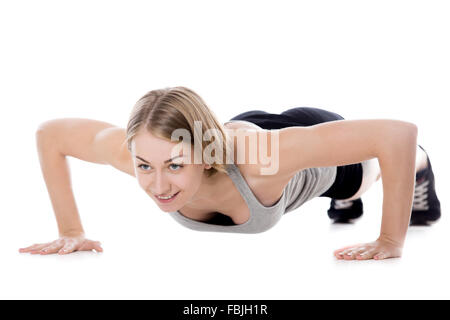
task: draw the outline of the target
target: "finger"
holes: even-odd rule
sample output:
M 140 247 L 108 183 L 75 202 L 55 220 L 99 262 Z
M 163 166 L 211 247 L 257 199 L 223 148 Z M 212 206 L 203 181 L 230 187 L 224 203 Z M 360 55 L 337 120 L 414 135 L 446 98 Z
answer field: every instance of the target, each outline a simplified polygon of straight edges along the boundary
M 351 257 L 353 251 L 357 249 L 357 247 L 353 247 L 355 246 L 351 247 L 347 249 L 346 249 L 339 253 L 339 256 L 342 258 L 346 259 L 350 257 Z
M 349 251 L 344 255 L 344 259 L 348 260 L 352 260 L 355 259 L 355 253 L 356 249 L 354 249 Z
M 28 250 L 29 250 L 35 246 L 37 245 L 35 244 L 32 245 L 27 247 L 19 248 L 20 253 L 21 252 L 24 252 Z
M 372 258 L 376 251 L 375 248 L 371 248 L 371 249 L 366 250 L 360 253 L 355 257 L 358 259 L 365 260 L 369 259 L 373 259 Z
M 340 250 L 336 251 L 336 254 L 335 255 L 339 258 L 343 258 L 346 253 L 347 253 L 349 249 L 354 248 L 352 247 L 346 247 L 347 249 L 344 248 L 339 251 Z
M 101 246 L 101 243 L 99 242 L 98 241 L 95 245 L 94 250 L 97 252 L 103 252 L 103 250 Z
M 363 247 L 358 248 L 355 253 L 358 254 L 359 254 L 367 250 L 367 247 L 365 246 L 361 246 Z
M 96 241 L 85 241 L 80 247 L 78 250 L 79 250 L 87 251 L 94 250 L 98 252 L 102 252 L 103 250 L 101 247 L 101 246 L 100 242 Z
M 20 252 L 27 252 L 31 250 L 32 250 L 38 246 L 42 245 L 44 244 L 34 244 L 32 245 L 24 248 L 20 248 L 19 251 Z
M 347 250 L 344 255 L 343 254 L 344 259 L 348 260 L 352 260 L 355 259 L 355 253 L 357 249 L 358 248 L 353 248 L 348 250 Z
M 352 248 L 362 245 L 363 244 L 357 244 L 355 245 L 347 246 L 339 249 L 335 251 L 334 252 L 335 255 L 341 253 L 341 252 L 349 249 Z
M 70 243 L 66 243 L 58 252 L 58 254 L 67 254 L 72 252 L 75 251 L 76 247 L 76 243 L 74 242 L 68 242 Z
M 55 242 L 48 246 L 41 249 L 40 252 L 42 254 L 52 254 L 58 252 L 63 246 L 63 244 L 59 242 Z
M 387 252 L 381 251 L 383 252 L 380 252 L 375 255 L 374 255 L 373 259 L 378 260 L 380 260 L 385 259 L 389 257 L 389 254 Z
M 26 252 L 29 252 L 31 254 L 35 254 L 39 253 L 42 248 L 44 248 L 50 244 L 51 243 L 46 243 L 48 244 L 42 244 L 37 246 L 32 249 Z
M 361 253 L 367 250 L 367 248 L 366 246 L 362 246 L 362 247 L 355 248 L 348 252 L 344 255 L 350 259 L 355 259 L 359 257 Z

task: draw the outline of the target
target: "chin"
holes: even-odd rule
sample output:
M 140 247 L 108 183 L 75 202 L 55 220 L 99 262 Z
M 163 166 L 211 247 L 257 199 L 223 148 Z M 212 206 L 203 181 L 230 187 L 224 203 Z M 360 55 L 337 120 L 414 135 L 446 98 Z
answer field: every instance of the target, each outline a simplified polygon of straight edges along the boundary
M 155 201 L 158 206 L 162 211 L 167 212 L 173 212 L 177 211 L 183 207 L 183 205 L 175 204 L 171 204 L 167 205 L 161 204 L 156 198 Z

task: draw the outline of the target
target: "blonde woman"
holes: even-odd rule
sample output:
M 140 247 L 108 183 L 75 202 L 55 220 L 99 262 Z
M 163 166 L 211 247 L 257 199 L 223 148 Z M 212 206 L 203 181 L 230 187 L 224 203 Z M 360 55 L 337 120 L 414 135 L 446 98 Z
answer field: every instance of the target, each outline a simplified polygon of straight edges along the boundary
M 38 150 L 41 167 L 56 218 L 60 237 L 52 242 L 32 245 L 19 251 L 35 254 L 67 253 L 84 250 L 103 251 L 100 242 L 86 239 L 71 187 L 67 156 L 99 164 L 108 164 L 136 178 L 140 186 L 159 207 L 182 226 L 199 231 L 257 233 L 269 230 L 287 213 L 316 197 L 330 197 L 331 205 L 327 215 L 335 221 L 344 222 L 361 216 L 363 209 L 361 196 L 381 176 L 383 185 L 383 208 L 380 236 L 373 242 L 354 245 L 334 251 L 337 259 L 382 259 L 400 256 L 409 224 L 424 224 L 438 220 L 440 216 L 440 204 L 435 192 L 432 168 L 426 153 L 417 143 L 418 127 L 412 123 L 395 120 L 345 120 L 339 114 L 316 108 L 300 107 L 287 110 L 278 115 L 259 110 L 244 112 L 222 125 L 200 96 L 186 87 L 172 87 L 148 92 L 134 106 L 126 129 L 96 120 L 68 118 L 50 120 L 40 125 L 36 133 Z

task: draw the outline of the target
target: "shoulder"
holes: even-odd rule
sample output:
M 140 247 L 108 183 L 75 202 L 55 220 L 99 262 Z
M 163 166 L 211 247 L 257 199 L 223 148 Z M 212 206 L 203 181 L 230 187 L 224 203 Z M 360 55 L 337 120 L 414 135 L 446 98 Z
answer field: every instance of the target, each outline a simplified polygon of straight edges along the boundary
M 224 123 L 224 127 L 227 128 L 231 129 L 248 128 L 264 130 L 262 128 L 255 124 L 251 122 L 242 120 L 231 120 L 229 121 Z
M 279 169 L 279 134 L 280 130 L 270 130 L 264 129 L 248 121 L 235 120 L 224 124 L 227 133 L 232 140 L 233 150 L 233 162 L 239 166 L 240 171 L 253 178 L 263 179 L 272 181 L 278 178 L 282 175 Z
M 267 130 L 260 127 L 255 124 L 245 121 L 235 121 L 223 124 L 227 129 L 234 130 L 239 129 L 240 132 L 247 137 L 244 144 L 239 144 L 238 139 L 234 139 L 233 143 L 234 147 L 233 159 L 241 174 L 259 201 L 265 205 L 271 205 L 274 201 L 278 200 L 281 193 L 291 178 L 289 175 L 282 175 L 276 171 L 270 172 L 272 164 L 271 161 L 279 161 L 275 155 L 275 146 L 271 143 L 276 139 L 271 139 L 271 136 L 275 130 Z M 255 153 L 256 163 L 250 162 L 252 153 Z M 261 160 L 264 152 L 266 160 L 270 159 L 268 164 Z M 251 140 L 257 142 L 253 149 L 250 145 Z M 239 159 L 239 150 L 243 156 L 245 153 L 245 159 Z M 266 135 L 265 139 L 262 135 Z

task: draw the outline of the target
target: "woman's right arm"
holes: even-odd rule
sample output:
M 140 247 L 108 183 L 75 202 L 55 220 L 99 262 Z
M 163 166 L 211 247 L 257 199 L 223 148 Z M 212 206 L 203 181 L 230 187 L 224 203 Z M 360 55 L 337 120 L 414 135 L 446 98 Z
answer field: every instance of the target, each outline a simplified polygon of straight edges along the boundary
M 84 232 L 76 205 L 71 183 L 69 166 L 67 160 L 68 155 L 86 161 L 101 164 L 109 164 L 118 169 L 133 176 L 135 175 L 132 159 L 125 141 L 126 133 L 124 129 L 102 121 L 78 118 L 63 118 L 46 121 L 39 126 L 36 132 L 36 141 L 40 164 L 43 175 L 57 222 L 60 238 L 84 238 Z

